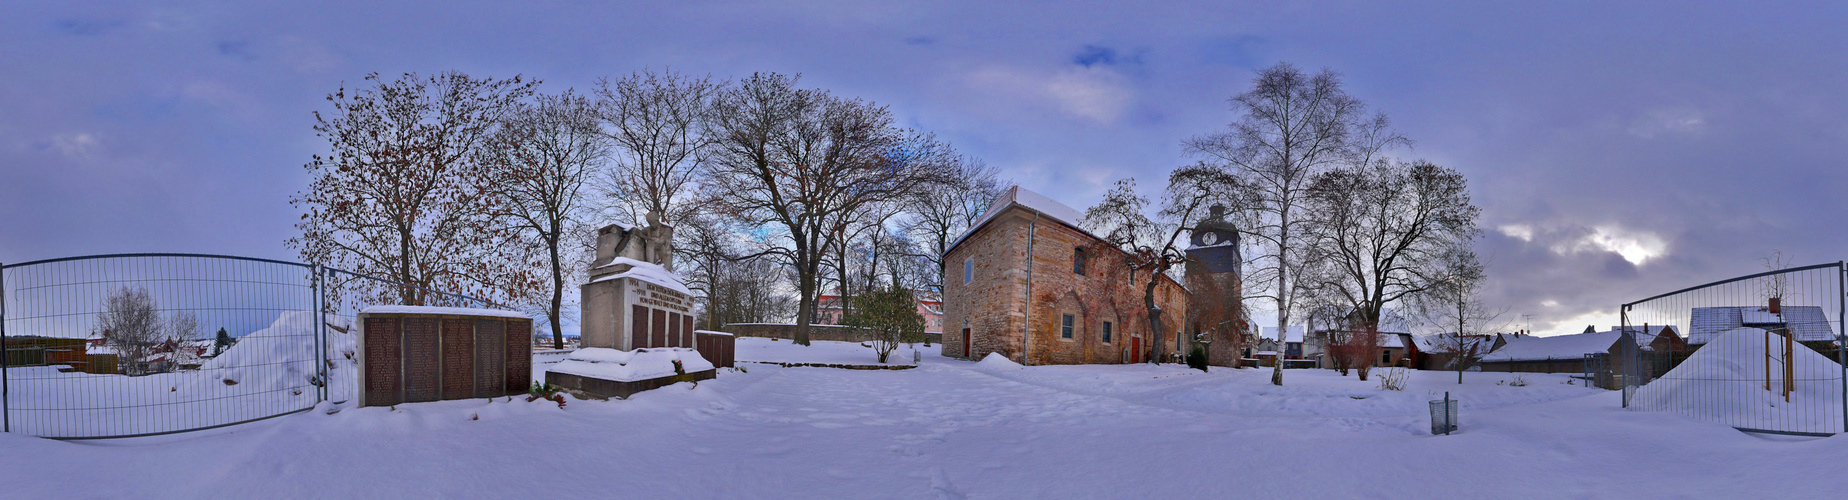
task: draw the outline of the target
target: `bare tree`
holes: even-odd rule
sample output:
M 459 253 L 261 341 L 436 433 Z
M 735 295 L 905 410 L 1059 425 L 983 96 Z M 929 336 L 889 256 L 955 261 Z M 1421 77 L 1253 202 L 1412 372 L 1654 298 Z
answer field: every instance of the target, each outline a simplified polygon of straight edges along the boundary
M 1250 89 L 1229 99 L 1238 118 L 1226 131 L 1188 139 L 1184 145 L 1190 153 L 1210 158 L 1243 181 L 1238 224 L 1261 250 L 1247 281 L 1255 297 L 1274 300 L 1278 331 L 1285 331 L 1297 311 L 1298 285 L 1296 275 L 1315 242 L 1305 235 L 1301 215 L 1313 177 L 1353 159 L 1355 136 L 1366 131 L 1370 120 L 1364 118 L 1364 104 L 1347 94 L 1336 74 L 1328 70 L 1309 76 L 1286 62 L 1261 70 Z M 1273 371 L 1272 383 L 1282 385 L 1282 369 Z
M 532 104 L 519 106 L 505 118 L 503 125 L 483 153 L 489 189 L 498 194 L 505 203 L 497 205 L 496 215 L 511 225 L 513 231 L 528 237 L 545 257 L 547 274 L 550 278 L 549 299 L 544 311 L 552 327 L 554 348 L 564 349 L 561 315 L 564 307 L 566 276 L 574 275 L 583 254 L 572 245 L 571 239 L 583 226 L 584 198 L 581 194 L 591 174 L 607 155 L 607 147 L 601 132 L 597 109 L 591 101 L 568 90 L 558 95 L 539 94 Z
M 1480 210 L 1471 203 L 1463 174 L 1425 162 L 1393 164 L 1384 160 L 1325 172 L 1316 177 L 1308 192 L 1304 236 L 1313 239 L 1315 253 L 1299 282 L 1346 311 L 1351 330 L 1377 332 L 1389 307 L 1432 288 L 1447 277 L 1441 268 L 1446 254 L 1458 241 L 1471 241 L 1479 232 L 1475 223 Z
M 616 80 L 600 79 L 597 92 L 607 128 L 605 132 L 615 145 L 615 161 L 605 182 L 609 207 L 632 224 L 640 223 L 647 213 L 660 213 L 665 224 L 674 224 L 688 218 L 695 205 L 687 201 L 713 143 L 708 117 L 712 102 L 724 86 L 708 77 L 692 77 L 669 70 L 661 73 L 644 70 Z
M 997 170 L 976 159 L 958 156 L 953 164 L 955 179 L 951 182 L 926 186 L 908 201 L 906 206 L 907 216 L 900 224 L 906 234 L 923 248 L 914 253 L 928 260 L 935 272 L 928 276 L 927 288 L 941 295 L 944 274 L 946 270 L 943 255 L 952 243 L 975 224 L 1001 192 L 1001 184 L 997 179 Z
M 1433 285 L 1416 297 L 1417 310 L 1425 323 L 1441 329 L 1454 329 L 1454 333 L 1441 333 L 1433 348 L 1439 353 L 1448 355 L 1451 359 L 1449 368 L 1457 370 L 1458 384 L 1462 383 L 1464 371 L 1485 355 L 1490 347 L 1490 332 L 1500 326 L 1495 324 L 1506 311 L 1490 309 L 1481 301 L 1480 293 L 1486 278 L 1484 266 L 1469 247 L 1470 241 L 1465 240 L 1449 245 L 1437 260 L 1432 277 Z
M 517 300 L 536 287 L 526 257 L 508 245 L 509 234 L 497 231 L 492 212 L 501 200 L 486 190 L 480 179 L 480 150 L 515 104 L 530 95 L 536 82 L 475 78 L 455 71 L 424 78 L 408 73 L 390 82 L 370 73 L 363 88 L 341 88 L 326 98 L 335 107 L 330 115 L 315 112 L 317 134 L 328 141 L 329 151 L 306 165 L 313 182 L 290 201 L 306 211 L 297 226 L 303 233 L 287 242 L 309 262 L 328 264 L 414 286 L 379 289 L 380 298 L 419 306 L 431 299 L 428 289 L 439 288 L 495 298 Z
M 160 343 L 167 339 L 154 300 L 146 289 L 125 287 L 110 292 L 106 297 L 103 310 L 97 315 L 97 326 L 105 344 L 117 353 L 122 363 L 124 372 L 130 375 L 141 375 L 146 373 L 146 363 Z
M 866 102 L 835 97 L 822 90 L 796 88 L 796 78 L 773 74 L 757 74 L 721 92 L 713 109 L 717 138 L 709 186 L 714 208 L 765 230 L 774 231 L 783 243 L 765 252 L 783 257 L 795 269 L 799 299 L 795 341 L 806 346 L 824 259 L 868 205 L 903 200 L 925 186 L 950 180 L 948 148 L 929 136 L 896 128 L 888 109 Z
M 1134 179 L 1120 180 L 1098 205 L 1088 209 L 1084 221 L 1089 228 L 1105 234 L 1104 238 L 1130 255 L 1129 263 L 1133 269 L 1149 272 L 1149 280 L 1143 283 L 1143 303 L 1154 345 L 1159 346 L 1153 359 L 1160 360 L 1160 349 L 1168 346 L 1160 317 L 1166 312 L 1157 304 L 1155 291 L 1161 278 L 1186 261 L 1186 254 L 1179 244 L 1180 238 L 1205 216 L 1209 206 L 1230 201 L 1227 195 L 1237 187 L 1237 180 L 1216 168 L 1201 165 L 1182 168 L 1171 173 L 1158 219 L 1150 219 L 1144 213 L 1148 200 L 1135 193 Z

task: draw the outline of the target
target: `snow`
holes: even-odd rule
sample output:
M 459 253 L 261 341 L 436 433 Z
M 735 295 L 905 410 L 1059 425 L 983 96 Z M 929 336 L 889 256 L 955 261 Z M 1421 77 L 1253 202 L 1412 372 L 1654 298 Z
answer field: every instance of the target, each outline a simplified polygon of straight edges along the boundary
M 316 340 L 314 314 L 308 311 L 286 311 L 265 328 L 240 337 L 237 343 L 216 357 L 205 361 L 200 369 L 139 376 L 58 372 L 56 367 L 8 368 L 12 431 L 31 435 L 64 436 L 134 435 L 233 423 L 309 408 L 316 403 Z M 326 358 L 330 364 L 329 400 L 347 401 L 356 379 L 356 335 L 329 328 Z M 347 328 L 348 321 L 330 314 L 326 319 L 334 327 Z
M 592 283 L 607 281 L 623 278 L 631 278 L 665 287 L 688 296 L 694 295 L 677 274 L 659 265 L 625 257 L 615 257 L 610 262 L 597 267 L 599 269 L 619 265 L 628 265 L 632 267 L 623 272 L 594 279 Z
M 1083 213 L 1048 197 L 1016 185 L 1003 192 L 980 217 L 960 236 L 948 246 L 946 250 L 955 248 L 965 239 L 980 229 L 990 220 L 1014 204 L 1038 212 L 1043 216 L 1065 224 L 1089 234 L 1082 229 Z
M 1794 345 L 1791 358 L 1795 390 L 1787 403 L 1782 394 L 1782 338 L 1775 337 L 1771 354 L 1772 390 L 1766 390 L 1766 330 L 1745 327 L 1728 330 L 1715 336 L 1671 371 L 1637 389 L 1630 402 L 1637 409 L 1673 412 L 1730 426 L 1800 432 L 1842 432 L 1842 371 L 1838 363 L 1802 345 Z
M 1285 342 L 1303 342 L 1305 331 L 1302 325 L 1289 326 L 1288 333 L 1288 338 Z M 1278 338 L 1277 333 L 1277 327 L 1262 327 L 1262 337 L 1274 340 Z
M 453 307 L 413 306 L 391 305 L 370 306 L 362 310 L 361 314 L 412 314 L 435 315 L 478 316 L 515 318 L 530 318 L 524 313 L 513 311 L 489 309 Z
M 718 379 L 675 385 L 614 401 L 572 400 L 566 408 L 516 397 L 313 411 L 252 424 L 174 436 L 81 443 L 0 434 L 0 479 L 10 498 L 87 497 L 194 497 L 721 498 L 1222 498 L 1277 497 L 1608 498 L 1688 496 L 1719 498 L 1834 498 L 1848 483 L 1837 471 L 1848 459 L 1848 437 L 1797 440 L 1767 439 L 1669 413 L 1623 411 L 1619 393 L 1568 385 L 1564 375 L 1468 373 L 1460 386 L 1454 372 L 1408 371 L 1406 391 L 1392 391 L 1326 370 L 1290 370 L 1282 387 L 1269 384 L 1270 370 L 1213 369 L 1209 374 L 1175 365 L 1020 366 L 1000 357 L 973 363 L 927 354 L 922 367 L 909 370 L 851 370 L 750 365 L 746 371 L 720 370 Z M 1427 403 L 1447 392 L 1461 403 L 1461 430 L 1453 436 L 1429 436 Z
M 622 382 L 645 380 L 677 375 L 674 362 L 678 361 L 684 374 L 715 369 L 712 363 L 702 357 L 696 350 L 689 348 L 646 348 L 628 351 L 605 348 L 585 348 L 572 352 L 563 360 L 551 366 L 548 371 Z
M 1783 305 L 1779 314 L 1771 314 L 1765 306 L 1696 307 L 1692 309 L 1687 340 L 1689 344 L 1705 344 L 1722 332 L 1743 326 L 1783 326 L 1796 333 L 1796 341 L 1830 341 L 1835 339 L 1833 327 L 1836 323 L 1830 319 L 1822 306 Z
M 813 340 L 810 346 L 801 346 L 789 340 L 754 337 L 737 337 L 735 347 L 735 360 L 741 362 L 831 364 L 846 365 L 879 365 L 876 354 L 870 347 L 861 343 Z M 901 344 L 888 356 L 887 365 L 909 365 L 913 358 L 909 345 Z M 918 350 L 928 353 L 939 351 L 938 347 L 926 348 L 917 343 Z
M 1509 338 L 1507 344 L 1482 358 L 1484 362 L 1541 360 L 1550 359 L 1580 359 L 1590 353 L 1606 353 L 1618 341 L 1619 333 L 1614 331 L 1552 336 L 1525 336 L 1518 338 Z

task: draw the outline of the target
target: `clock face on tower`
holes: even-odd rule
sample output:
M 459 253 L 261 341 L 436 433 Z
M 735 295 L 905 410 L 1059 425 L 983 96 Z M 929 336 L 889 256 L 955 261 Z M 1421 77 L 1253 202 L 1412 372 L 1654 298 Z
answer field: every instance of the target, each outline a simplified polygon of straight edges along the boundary
M 1201 245 L 1208 246 L 1216 244 L 1220 241 L 1216 232 L 1206 232 L 1201 234 L 1200 239 Z

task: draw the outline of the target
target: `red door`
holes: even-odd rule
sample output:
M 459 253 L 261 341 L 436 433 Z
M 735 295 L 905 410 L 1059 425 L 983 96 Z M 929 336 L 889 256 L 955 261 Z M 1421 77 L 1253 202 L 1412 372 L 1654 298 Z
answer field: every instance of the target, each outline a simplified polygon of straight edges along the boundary
M 966 328 L 962 330 L 962 341 L 965 359 L 972 357 L 971 346 L 971 340 L 970 329 Z
M 1132 337 L 1132 342 L 1130 360 L 1131 363 L 1140 363 L 1141 348 L 1140 347 L 1141 341 L 1140 337 Z

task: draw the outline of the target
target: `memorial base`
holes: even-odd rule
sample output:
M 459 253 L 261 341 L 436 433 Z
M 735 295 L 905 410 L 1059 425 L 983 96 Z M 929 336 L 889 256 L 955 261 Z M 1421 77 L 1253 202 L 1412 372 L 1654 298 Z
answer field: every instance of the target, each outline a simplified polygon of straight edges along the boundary
M 632 381 L 617 381 L 566 373 L 547 372 L 545 377 L 547 384 L 561 388 L 583 398 L 607 399 L 612 398 L 625 399 L 634 394 L 675 384 L 681 382 L 694 382 L 716 378 L 716 368 L 679 375 L 675 375 Z

